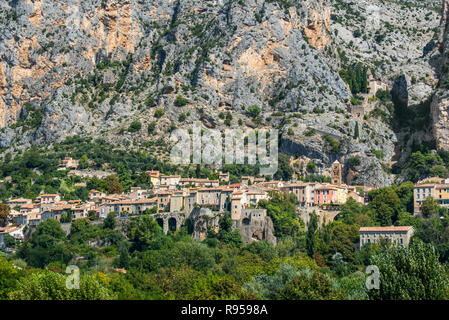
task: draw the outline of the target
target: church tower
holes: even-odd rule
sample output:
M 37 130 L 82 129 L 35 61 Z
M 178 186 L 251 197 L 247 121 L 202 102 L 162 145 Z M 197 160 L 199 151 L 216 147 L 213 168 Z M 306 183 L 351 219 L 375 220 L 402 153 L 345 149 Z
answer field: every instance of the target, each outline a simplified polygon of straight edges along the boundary
M 337 185 L 343 184 L 342 183 L 342 175 L 343 165 L 337 160 L 332 164 L 331 171 L 331 183 Z

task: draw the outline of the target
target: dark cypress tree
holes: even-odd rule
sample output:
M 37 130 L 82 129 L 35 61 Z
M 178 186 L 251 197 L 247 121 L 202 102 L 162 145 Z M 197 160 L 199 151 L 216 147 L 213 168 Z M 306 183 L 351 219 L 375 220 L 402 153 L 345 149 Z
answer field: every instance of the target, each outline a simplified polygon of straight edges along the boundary
M 356 123 L 354 133 L 354 139 L 358 139 L 359 137 L 359 126 L 357 121 Z
M 306 247 L 307 253 L 311 258 L 315 252 L 316 244 L 316 239 L 315 234 L 318 228 L 318 216 L 314 213 L 312 213 L 310 217 L 310 221 L 309 221 L 307 233 L 306 238 Z

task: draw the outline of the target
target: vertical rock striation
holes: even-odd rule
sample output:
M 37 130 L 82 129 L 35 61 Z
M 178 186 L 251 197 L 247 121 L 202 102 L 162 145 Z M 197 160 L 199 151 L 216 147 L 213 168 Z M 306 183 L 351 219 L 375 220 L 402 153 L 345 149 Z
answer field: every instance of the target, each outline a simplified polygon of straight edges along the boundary
M 439 43 L 438 44 L 441 55 L 439 67 L 439 77 L 440 79 L 431 104 L 431 113 L 433 129 L 433 133 L 437 149 L 449 150 L 449 0 L 443 0 L 439 39 Z

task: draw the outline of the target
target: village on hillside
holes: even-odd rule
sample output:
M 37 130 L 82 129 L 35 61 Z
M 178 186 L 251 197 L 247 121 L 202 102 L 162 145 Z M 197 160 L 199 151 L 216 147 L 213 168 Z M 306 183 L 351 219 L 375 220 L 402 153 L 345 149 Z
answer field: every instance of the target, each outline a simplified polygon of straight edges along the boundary
M 8 235 L 22 242 L 28 233 L 32 232 L 40 222 L 53 218 L 63 224 L 68 224 L 77 219 L 88 218 L 93 221 L 102 221 L 111 213 L 124 219 L 143 214 L 152 214 L 165 233 L 178 230 L 189 218 L 195 226 L 193 235 L 196 240 L 205 240 L 208 227 L 218 228 L 218 217 L 220 212 L 230 212 L 234 225 L 242 234 L 242 239 L 247 242 L 265 240 L 276 243 L 276 239 L 273 235 L 273 225 L 265 209 L 257 209 L 260 200 L 269 200 L 274 191 L 294 195 L 298 214 L 307 226 L 311 213 L 317 214 L 321 224 L 328 224 L 338 215 L 340 206 L 345 204 L 350 198 L 363 205 L 367 205 L 369 201 L 368 194 L 374 188 L 362 186 L 350 186 L 343 183 L 342 174 L 343 166 L 336 160 L 330 169 L 331 183 L 292 181 L 267 181 L 263 178 L 243 176 L 239 184 L 229 184 L 229 173 L 219 172 L 219 180 L 192 178 L 183 178 L 179 175 L 161 175 L 159 171 L 146 171 L 154 188 L 146 190 L 132 186 L 130 192 L 119 194 L 109 194 L 96 190 L 90 190 L 88 201 L 76 200 L 64 201 L 59 194 L 40 194 L 35 200 L 22 198 L 12 199 L 6 202 L 10 209 L 7 226 L 0 228 L 0 247 L 4 247 L 3 238 Z M 355 249 L 360 249 L 365 243 L 374 242 L 384 237 L 407 245 L 413 232 L 413 227 L 392 227 L 360 227 L 360 242 Z M 449 202 L 449 181 L 427 179 L 416 184 L 414 193 L 415 215 L 419 214 L 424 193 L 428 191 L 429 195 L 439 198 L 442 205 Z M 67 157 L 62 164 L 62 168 L 77 168 L 77 161 Z M 447 193 L 442 200 L 443 190 Z

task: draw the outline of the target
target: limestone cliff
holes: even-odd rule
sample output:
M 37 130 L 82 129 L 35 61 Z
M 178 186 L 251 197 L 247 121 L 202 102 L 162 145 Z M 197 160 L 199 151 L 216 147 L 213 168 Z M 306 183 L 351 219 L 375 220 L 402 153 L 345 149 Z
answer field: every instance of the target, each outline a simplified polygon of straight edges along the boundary
M 428 54 L 422 55 L 423 49 L 432 38 L 438 14 L 434 9 L 435 0 L 409 1 L 406 7 L 402 1 L 298 0 L 213 0 L 11 0 L 0 3 L 0 147 L 25 148 L 35 143 L 50 144 L 76 134 L 104 138 L 129 147 L 144 147 L 147 141 L 161 138 L 166 141 L 172 127 L 187 126 L 200 119 L 210 127 L 275 127 L 281 129 L 281 150 L 291 155 L 300 154 L 316 161 L 319 167 L 327 168 L 336 158 L 344 162 L 352 156 L 360 156 L 363 161 L 358 170 L 358 183 L 378 186 L 391 183 L 391 178 L 386 168 L 395 154 L 396 133 L 380 119 L 375 117 L 355 117 L 350 102 L 352 94 L 338 72 L 343 66 L 359 62 L 371 68 L 378 79 L 392 85 L 391 79 L 403 71 L 418 79 L 409 90 L 414 100 L 424 99 L 432 83 Z M 382 40 L 379 33 L 369 29 L 372 5 L 381 11 Z M 140 133 L 132 134 L 126 130 L 135 119 L 144 124 Z M 251 105 L 258 105 L 263 111 L 254 120 L 247 111 Z M 413 14 L 410 29 L 402 27 L 405 14 Z M 339 144 L 338 150 L 329 151 L 329 136 Z M 147 133 L 146 126 L 152 122 L 156 123 L 154 134 Z M 162 118 L 155 117 L 155 109 L 164 109 Z M 360 136 L 354 137 L 355 126 L 360 126 Z
M 439 63 L 439 79 L 438 88 L 435 92 L 432 102 L 431 107 L 434 140 L 436 140 L 436 147 L 439 149 L 449 150 L 449 69 L 449 4 L 449 0 L 443 0 L 439 39 L 438 47 L 441 54 L 441 57 Z

